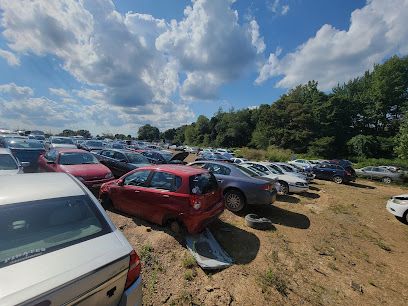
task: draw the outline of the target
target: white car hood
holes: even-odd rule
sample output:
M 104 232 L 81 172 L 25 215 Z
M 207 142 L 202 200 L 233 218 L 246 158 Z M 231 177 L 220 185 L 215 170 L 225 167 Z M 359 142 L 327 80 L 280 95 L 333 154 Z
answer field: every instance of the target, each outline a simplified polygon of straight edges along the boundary
M 14 175 L 19 173 L 20 171 L 20 169 L 16 169 L 12 170 L 0 170 L 0 176 L 7 175 Z
M 71 281 L 79 278 L 109 263 L 130 253 L 131 249 L 130 245 L 122 239 L 123 235 L 117 231 L 55 251 L 14 264 L 4 267 L 0 271 L 0 278 L 1 282 L 0 291 L 0 299 L 4 305 L 13 305 L 22 303 L 39 295 L 50 291 Z M 68 292 L 75 297 L 78 292 Z M 54 301 L 57 305 L 64 301 Z M 85 288 L 78 288 L 79 291 Z M 60 299 L 64 299 L 61 295 Z
M 52 144 L 51 146 L 54 148 L 75 148 L 76 150 L 77 146 L 73 144 Z

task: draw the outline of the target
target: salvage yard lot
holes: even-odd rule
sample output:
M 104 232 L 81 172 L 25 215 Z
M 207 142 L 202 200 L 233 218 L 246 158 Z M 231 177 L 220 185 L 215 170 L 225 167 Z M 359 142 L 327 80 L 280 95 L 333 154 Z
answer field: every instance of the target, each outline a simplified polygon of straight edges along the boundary
M 142 258 L 144 305 L 291 305 L 295 304 L 316 305 L 342 304 L 373 305 L 383 304 L 396 305 L 405 305 L 408 298 L 408 227 L 386 211 L 385 203 L 393 195 L 407 192 L 406 188 L 360 180 L 352 185 L 338 185 L 332 182 L 315 180 L 307 194 L 281 197 L 272 206 L 255 208 L 251 211 L 272 219 L 275 228 L 269 231 L 254 230 L 246 226 L 243 217 L 227 211 L 210 228 L 224 249 L 233 257 L 235 265 L 222 271 L 208 273 L 196 267 L 184 245 L 183 239 L 174 235 L 167 229 L 138 219 L 113 212 L 108 213 Z

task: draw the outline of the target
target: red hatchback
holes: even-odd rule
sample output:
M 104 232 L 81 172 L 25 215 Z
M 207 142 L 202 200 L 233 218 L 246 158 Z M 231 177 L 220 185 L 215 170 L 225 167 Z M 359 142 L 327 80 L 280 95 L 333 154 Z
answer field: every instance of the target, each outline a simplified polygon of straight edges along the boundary
M 79 179 L 83 184 L 89 188 L 99 188 L 102 184 L 110 181 L 114 179 L 113 175 L 110 169 L 100 163 L 93 154 L 84 150 L 76 149 L 70 149 L 58 148 L 56 149 L 52 149 L 39 157 L 38 164 L 40 172 L 63 172 L 71 174 Z
M 201 231 L 221 214 L 224 209 L 222 194 L 215 177 L 206 170 L 177 165 L 158 165 L 142 167 L 128 173 L 117 180 L 102 185 L 100 192 L 100 199 L 105 207 L 112 205 L 116 209 L 160 225 L 177 224 L 184 226 L 188 233 L 197 233 Z

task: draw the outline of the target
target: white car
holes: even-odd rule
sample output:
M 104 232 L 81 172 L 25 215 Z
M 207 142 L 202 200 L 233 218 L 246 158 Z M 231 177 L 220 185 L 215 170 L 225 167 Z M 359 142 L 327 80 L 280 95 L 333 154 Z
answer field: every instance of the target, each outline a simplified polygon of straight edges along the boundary
M 402 194 L 404 195 L 400 195 L 392 197 L 387 203 L 386 207 L 389 212 L 397 217 L 401 220 L 406 223 L 408 223 L 408 194 Z
M 239 164 L 244 163 L 249 161 L 248 159 L 242 158 L 234 158 L 232 159 L 233 163 Z
M 46 143 L 45 146 L 47 150 L 58 148 L 71 148 L 76 149 L 77 147 L 72 138 L 68 137 L 51 136 Z
M 91 192 L 74 177 L 64 173 L 35 173 L 29 174 L 0 177 L 1 194 L 0 205 L 0 305 L 142 305 L 142 284 L 140 259 L 120 230 L 116 228 Z
M 296 193 L 301 193 L 309 190 L 309 186 L 306 180 L 292 175 L 288 175 L 277 171 L 269 166 L 267 162 L 248 162 L 240 164 L 242 166 L 246 165 L 252 167 L 257 170 L 264 174 L 265 176 L 276 179 L 278 184 L 277 189 L 281 194 Z
M 303 169 L 308 168 L 312 168 L 313 166 L 313 165 L 310 161 L 303 159 L 298 159 L 294 160 L 288 161 L 289 164 L 292 164 L 297 166 Z
M 20 163 L 12 154 L 10 150 L 7 148 L 0 148 L 0 176 L 5 175 L 21 174 L 24 173 L 23 168 L 27 167 L 31 164 L 28 162 L 24 162 Z
M 294 171 L 288 167 L 284 167 L 284 166 L 278 163 L 268 163 L 267 166 L 283 174 L 295 176 L 309 182 L 313 179 L 312 178 L 308 178 L 304 173 Z

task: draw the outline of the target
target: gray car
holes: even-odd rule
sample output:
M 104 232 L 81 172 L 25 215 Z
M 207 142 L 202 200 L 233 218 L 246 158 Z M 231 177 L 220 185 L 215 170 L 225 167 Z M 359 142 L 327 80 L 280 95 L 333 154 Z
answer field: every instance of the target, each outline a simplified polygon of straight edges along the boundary
M 381 167 L 370 166 L 359 169 L 354 170 L 356 171 L 357 176 L 373 180 L 379 180 L 387 184 L 391 183 L 393 181 L 397 181 L 397 182 L 402 180 L 402 176 L 401 173 L 391 171 Z
M 230 211 L 237 212 L 244 210 L 249 205 L 267 205 L 273 203 L 276 199 L 275 181 L 271 179 L 259 177 L 258 174 L 238 165 L 220 162 L 204 161 L 198 161 L 190 164 L 190 166 L 204 168 L 213 173 L 223 191 L 225 205 Z
M 55 136 L 51 136 L 45 143 L 45 148 L 48 150 L 58 148 L 77 148 L 77 146 L 74 142 L 70 137 L 63 137 Z
M 0 203 L 0 305 L 142 305 L 142 282 L 140 272 L 141 267 L 139 258 L 126 239 L 110 220 L 94 196 L 73 176 L 63 173 L 38 173 L 0 177 L 1 192 Z

